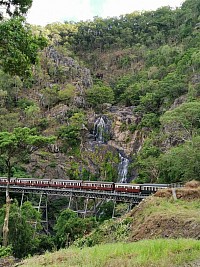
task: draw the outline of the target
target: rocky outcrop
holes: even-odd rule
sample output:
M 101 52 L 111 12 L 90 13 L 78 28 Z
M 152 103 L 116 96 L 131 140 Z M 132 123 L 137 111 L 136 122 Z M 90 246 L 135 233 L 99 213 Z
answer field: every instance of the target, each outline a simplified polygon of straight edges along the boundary
M 53 70 L 55 78 L 53 79 L 59 79 L 57 73 L 62 72 L 62 76 L 65 76 L 65 80 L 74 85 L 76 89 L 76 91 L 74 99 L 74 104 L 78 107 L 83 107 L 85 106 L 85 102 L 84 95 L 86 89 L 91 87 L 93 84 L 92 77 L 89 69 L 83 67 L 76 61 L 72 58 L 67 56 L 65 56 L 61 53 L 60 53 L 52 46 L 51 46 L 46 49 L 46 57 L 51 60 L 51 64 L 53 65 Z M 59 82 L 59 80 L 55 80 L 55 82 Z
M 65 163 L 68 162 L 68 157 L 62 153 L 58 151 L 51 151 L 55 153 L 41 151 L 36 153 L 31 156 L 30 162 L 26 167 L 27 172 L 31 174 L 33 178 L 34 177 L 42 178 L 47 179 L 67 179 L 67 171 L 69 168 L 69 164 Z M 58 146 L 56 148 L 59 150 Z
M 113 106 L 110 110 L 109 116 L 111 116 L 113 121 L 112 128 L 111 140 L 108 141 L 108 144 L 116 148 L 120 151 L 123 151 L 125 155 L 129 156 L 133 153 L 137 153 L 139 151 L 144 140 L 142 133 L 136 130 L 134 131 L 131 130 L 132 126 L 136 125 L 138 119 L 137 118 L 133 113 L 134 109 L 134 107 L 121 107 Z
M 95 136 L 92 135 L 94 130 L 95 125 L 99 118 L 103 118 L 105 122 L 105 126 L 107 139 L 106 142 L 110 147 L 114 147 L 116 150 L 121 151 L 127 156 L 129 156 L 133 153 L 137 153 L 140 149 L 145 137 L 140 131 L 136 130 L 132 131 L 132 127 L 137 124 L 138 119 L 133 113 L 135 107 L 130 107 L 120 106 L 122 107 L 115 106 L 105 105 L 104 114 L 96 114 L 93 112 L 88 113 L 88 128 L 90 131 L 90 135 L 91 139 L 95 140 Z

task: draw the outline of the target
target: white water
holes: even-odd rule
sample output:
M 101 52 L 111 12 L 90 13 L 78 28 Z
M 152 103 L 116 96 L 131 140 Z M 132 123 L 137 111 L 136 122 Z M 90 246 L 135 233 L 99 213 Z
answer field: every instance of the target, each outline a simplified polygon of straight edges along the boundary
M 119 163 L 118 170 L 118 181 L 121 183 L 127 183 L 127 177 L 128 169 L 129 161 L 128 159 L 124 157 L 119 153 L 119 158 L 120 156 L 121 162 Z
M 100 143 L 104 143 L 105 140 L 104 140 L 106 128 L 106 124 L 103 118 L 104 117 L 99 117 L 94 124 L 94 132 L 95 140 L 99 142 Z

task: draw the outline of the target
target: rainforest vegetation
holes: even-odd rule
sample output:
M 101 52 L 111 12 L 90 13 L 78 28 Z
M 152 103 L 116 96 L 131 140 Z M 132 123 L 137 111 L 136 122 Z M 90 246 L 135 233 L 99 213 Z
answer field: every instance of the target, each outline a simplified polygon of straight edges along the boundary
M 118 166 L 120 162 L 119 152 L 129 159 L 128 182 L 174 183 L 200 179 L 200 0 L 185 0 L 180 8 L 173 9 L 167 6 L 153 11 L 137 12 L 105 19 L 97 17 L 90 21 L 55 23 L 49 24 L 44 27 L 27 24 L 24 16 L 32 4 L 32 0 L 1 0 L 0 5 L 4 11 L 0 15 L 0 175 L 10 177 L 26 177 L 118 181 Z M 71 242 L 96 226 L 96 222 L 91 217 L 82 221 L 68 210 L 53 215 L 54 221 L 51 226 L 53 238 L 39 233 L 36 228 L 41 226 L 40 214 L 32 210 L 27 203 L 19 209 L 19 198 L 10 207 L 10 223 L 17 220 L 19 229 L 10 227 L 9 241 L 16 256 L 21 257 L 51 248 L 60 248 Z M 106 126 L 99 141 L 95 132 L 96 122 L 99 117 L 104 119 Z M 109 202 L 105 207 L 104 218 L 99 218 L 99 222 L 110 217 Z M 5 208 L 0 209 L 0 224 L 3 232 L 3 215 Z M 26 242 L 26 246 L 21 246 L 28 235 L 35 237 Z M 35 229 L 26 221 L 38 222 Z M 17 248 L 15 238 L 20 231 Z M 127 119 L 121 115 L 129 111 Z M 68 236 L 64 235 L 67 230 Z

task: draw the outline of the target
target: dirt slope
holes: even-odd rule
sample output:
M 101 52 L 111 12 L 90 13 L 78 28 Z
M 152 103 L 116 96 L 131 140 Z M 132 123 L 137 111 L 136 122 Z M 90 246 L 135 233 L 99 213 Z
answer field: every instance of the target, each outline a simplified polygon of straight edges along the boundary
M 200 239 L 200 183 L 195 181 L 191 181 L 182 188 L 161 190 L 159 191 L 153 196 L 141 202 L 138 206 L 133 209 L 129 215 L 132 219 L 129 240 L 134 241 L 143 239 L 162 238 L 181 238 L 179 237 L 189 238 Z M 174 189 L 175 194 L 172 193 Z

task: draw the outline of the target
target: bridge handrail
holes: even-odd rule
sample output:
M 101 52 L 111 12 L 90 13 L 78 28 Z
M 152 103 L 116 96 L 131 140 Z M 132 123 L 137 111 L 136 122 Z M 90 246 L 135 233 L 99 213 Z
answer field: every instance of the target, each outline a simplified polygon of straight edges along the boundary
M 169 184 L 169 188 L 177 188 L 184 187 L 184 183 L 183 182 L 179 182 L 177 183 L 173 183 Z

